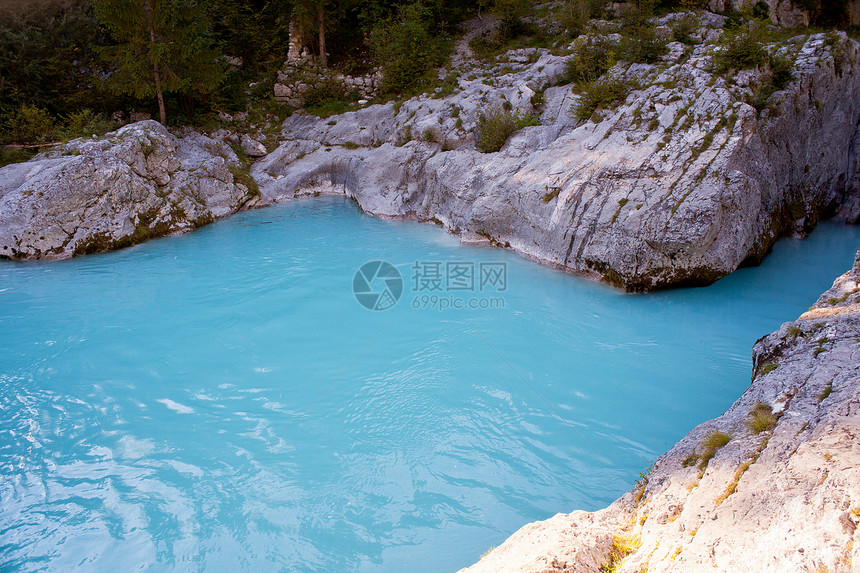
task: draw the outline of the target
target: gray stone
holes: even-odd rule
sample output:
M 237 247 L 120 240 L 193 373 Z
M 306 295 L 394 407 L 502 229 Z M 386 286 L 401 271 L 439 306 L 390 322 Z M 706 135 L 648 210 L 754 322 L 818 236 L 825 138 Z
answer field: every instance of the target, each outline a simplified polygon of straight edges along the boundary
M 17 259 L 34 258 L 66 258 L 74 255 L 123 247 L 160 235 L 188 231 L 234 212 L 248 202 L 252 194 L 248 187 L 235 181 L 233 171 L 241 166 L 230 146 L 193 132 L 179 139 L 154 120 L 129 125 L 98 140 L 75 140 L 25 163 L 8 165 L 0 170 L 0 257 Z
M 241 141 L 242 150 L 248 157 L 262 157 L 266 155 L 267 151 L 264 145 L 246 134 L 242 134 Z

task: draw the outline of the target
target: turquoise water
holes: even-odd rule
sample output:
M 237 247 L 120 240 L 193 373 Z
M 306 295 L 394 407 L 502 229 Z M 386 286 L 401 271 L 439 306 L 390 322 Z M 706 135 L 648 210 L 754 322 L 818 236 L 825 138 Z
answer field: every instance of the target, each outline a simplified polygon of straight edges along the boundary
M 601 508 L 630 487 L 641 470 L 698 423 L 723 412 L 749 384 L 751 347 L 756 339 L 801 314 L 849 265 L 860 242 L 860 229 L 824 223 L 805 241 L 782 240 L 761 267 L 743 270 L 707 288 L 631 296 L 530 262 L 501 250 L 463 246 L 435 226 L 381 221 L 362 215 L 354 204 L 336 199 L 313 199 L 237 215 L 189 235 L 166 238 L 118 252 L 53 263 L 0 263 L 0 570 L 48 570 L 311 571 L 450 571 L 466 565 L 525 523 L 564 511 Z M 415 261 L 423 272 L 431 262 L 506 264 L 506 287 L 443 292 L 446 299 L 493 308 L 437 310 L 428 291 L 414 290 Z M 352 294 L 354 274 L 364 262 L 388 260 L 403 274 L 403 293 L 396 305 L 385 311 L 366 310 Z

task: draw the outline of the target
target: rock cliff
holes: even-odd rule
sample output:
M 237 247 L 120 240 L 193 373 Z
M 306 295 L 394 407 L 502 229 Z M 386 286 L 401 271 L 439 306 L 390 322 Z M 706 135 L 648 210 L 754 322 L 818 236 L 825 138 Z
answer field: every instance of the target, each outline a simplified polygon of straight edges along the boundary
M 637 486 L 606 509 L 593 513 L 579 511 L 525 526 L 465 572 L 538 571 L 646 571 L 811 571 L 852 572 L 860 565 L 860 375 L 860 251 L 853 269 L 838 279 L 807 313 L 757 342 L 753 349 L 754 366 L 751 386 L 724 415 L 700 425 L 656 461 L 651 472 Z
M 195 134 L 178 139 L 151 122 L 127 127 L 104 141 L 72 143 L 25 164 L 0 168 L 0 256 L 15 258 L 63 257 L 136 243 L 151 236 L 189 229 L 245 206 L 262 206 L 306 194 L 339 193 L 354 198 L 368 214 L 437 222 L 466 242 L 500 245 L 555 267 L 591 276 L 632 291 L 711 283 L 739 266 L 760 261 L 780 234 L 805 232 L 821 218 L 839 213 L 852 223 L 860 217 L 857 143 L 860 108 L 860 44 L 839 33 L 797 35 L 766 46 L 771 56 L 788 60 L 792 77 L 783 90 L 761 96 L 770 72 L 765 68 L 714 74 L 714 59 L 727 50 L 721 16 L 705 13 L 696 16 L 671 14 L 656 21 L 658 35 L 668 38 L 682 21 L 698 20 L 685 44 L 675 41 L 655 64 L 617 63 L 606 75 L 631 89 L 623 102 L 613 109 L 599 109 L 583 122 L 570 112 L 583 97 L 564 84 L 566 62 L 597 36 L 617 41 L 620 22 L 592 22 L 592 32 L 556 49 L 515 49 L 491 66 L 458 53 L 438 92 L 394 104 L 377 104 L 325 119 L 297 112 L 282 124 L 278 147 L 252 166 L 252 180 L 237 185 L 238 159 L 224 143 Z M 537 124 L 517 131 L 497 153 L 480 153 L 475 144 L 475 130 L 482 115 L 494 109 L 538 116 Z M 253 155 L 267 150 L 256 141 L 242 141 Z M 258 184 L 261 195 L 250 200 Z
M 65 258 L 75 255 L 129 246 L 153 237 L 190 230 L 236 211 L 256 193 L 256 186 L 250 181 L 239 183 L 234 174 L 240 173 L 241 163 L 228 145 L 195 133 L 178 139 L 155 121 L 143 121 L 125 127 L 101 140 L 76 140 L 25 163 L 10 165 L 0 169 L 0 257 L 15 259 L 38 258 Z
M 792 60 L 794 81 L 772 96 L 761 113 L 748 103 L 761 72 L 743 71 L 727 77 L 711 73 L 721 19 L 715 16 L 698 32 L 703 42 L 693 47 L 671 42 L 669 52 L 658 65 L 618 63 L 608 74 L 637 87 L 616 110 L 599 112 L 586 122 L 575 121 L 569 110 L 579 97 L 558 83 L 567 59 L 538 49 L 509 52 L 509 65 L 458 78 L 455 93 L 441 98 L 422 97 L 396 105 L 377 105 L 324 120 L 297 114 L 285 121 L 280 147 L 253 167 L 252 174 L 260 185 L 263 203 L 283 201 L 302 194 L 341 193 L 354 198 L 368 214 L 438 222 L 466 241 L 505 246 L 544 263 L 575 272 L 594 275 L 629 290 L 649 290 L 688 284 L 707 284 L 735 270 L 740 264 L 760 262 L 780 234 L 807 229 L 842 206 L 849 219 L 857 218 L 857 126 L 860 119 L 860 45 L 842 35 L 803 35 L 771 48 Z M 473 132 L 480 113 L 497 104 L 526 113 L 543 98 L 540 125 L 519 130 L 498 153 L 480 153 L 474 146 Z

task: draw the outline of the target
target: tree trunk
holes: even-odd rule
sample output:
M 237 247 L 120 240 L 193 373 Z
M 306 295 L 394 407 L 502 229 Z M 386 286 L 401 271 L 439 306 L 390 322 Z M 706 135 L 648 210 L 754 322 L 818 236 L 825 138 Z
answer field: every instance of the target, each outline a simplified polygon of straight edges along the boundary
M 319 43 L 320 57 L 320 65 L 325 68 L 327 65 L 327 58 L 325 41 L 324 12 L 324 7 L 321 2 L 318 7 Z
M 160 78 L 159 68 L 157 62 L 153 61 L 153 74 L 155 83 L 157 100 L 159 108 L 160 122 L 166 126 L 166 113 Z M 150 43 L 152 48 L 156 43 L 156 37 L 153 18 L 152 15 L 151 0 L 144 0 L 144 8 L 146 13 L 150 38 Z

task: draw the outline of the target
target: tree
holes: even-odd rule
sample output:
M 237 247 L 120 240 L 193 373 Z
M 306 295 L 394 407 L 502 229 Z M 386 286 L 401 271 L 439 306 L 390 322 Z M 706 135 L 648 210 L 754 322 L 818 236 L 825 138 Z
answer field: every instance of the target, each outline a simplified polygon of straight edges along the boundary
M 299 28 L 306 32 L 316 32 L 318 37 L 318 45 L 319 51 L 318 62 L 323 67 L 327 67 L 326 38 L 326 16 L 327 8 L 325 0 L 298 0 L 293 7 L 293 16 Z
M 434 67 L 442 66 L 446 62 L 450 52 L 450 44 L 444 36 L 434 36 L 429 21 L 429 11 L 420 1 L 399 6 L 396 13 L 386 20 L 377 23 L 371 34 L 371 47 L 375 61 L 382 69 L 384 79 L 382 89 L 388 93 L 402 93 L 418 85 L 432 76 Z
M 196 0 L 93 0 L 97 16 L 106 25 L 118 45 L 102 48 L 102 54 L 115 68 L 108 81 L 115 91 L 143 98 L 156 96 L 161 123 L 166 124 L 165 93 L 175 93 L 189 96 L 205 94 L 214 90 L 223 76 L 223 70 L 215 51 L 211 49 L 208 33 L 210 24 L 205 12 L 203 2 Z

